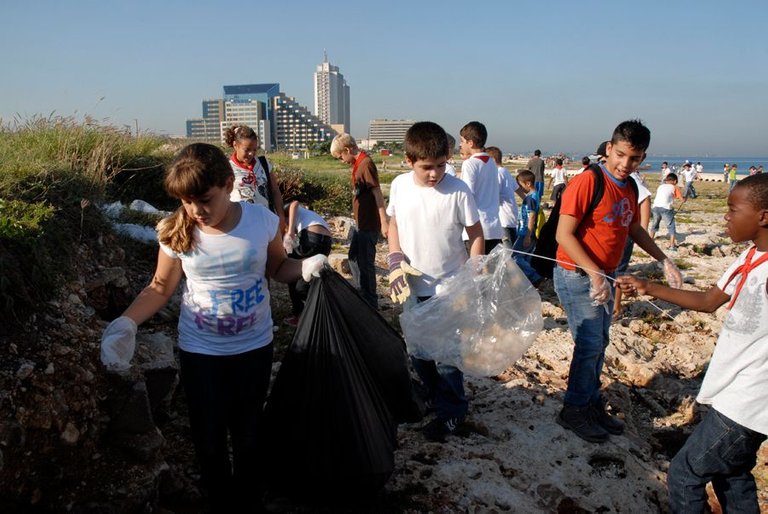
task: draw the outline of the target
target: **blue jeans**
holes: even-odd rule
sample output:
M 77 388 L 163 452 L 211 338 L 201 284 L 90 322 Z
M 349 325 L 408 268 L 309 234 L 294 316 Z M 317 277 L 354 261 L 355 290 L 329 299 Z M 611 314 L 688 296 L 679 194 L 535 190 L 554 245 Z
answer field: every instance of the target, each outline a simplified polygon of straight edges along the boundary
M 733 190 L 733 189 L 736 185 L 738 181 L 737 179 L 732 179 L 734 180 L 729 180 L 729 192 Z
M 684 194 L 684 198 L 688 198 L 689 197 L 694 198 L 694 199 L 698 197 L 698 195 L 695 189 L 693 182 L 688 182 L 686 186 Z
M 377 231 L 357 230 L 352 237 L 349 250 L 348 257 L 351 271 L 353 276 L 359 283 L 361 295 L 374 309 L 378 309 L 378 297 L 376 291 L 376 278 L 375 267 L 376 245 L 379 235 Z
M 537 282 L 541 281 L 542 277 L 530 264 L 531 256 L 517 253 L 513 253 L 513 258 L 515 262 L 532 284 L 536 284 Z M 518 236 L 513 245 L 513 250 L 518 250 L 532 254 L 536 246 L 536 238 L 531 238 L 531 243 L 527 248 L 524 243 L 525 239 L 523 236 Z
M 751 473 L 756 463 L 757 451 L 767 436 L 742 426 L 712 408 L 707 414 L 672 460 L 668 474 L 668 485 L 671 508 L 674 513 L 703 513 L 707 504 L 706 483 L 712 481 L 713 488 L 724 512 L 752 513 L 759 514 L 755 480 Z
M 428 402 L 432 405 L 438 418 L 464 418 L 468 411 L 468 402 L 465 396 L 463 384 L 463 372 L 454 366 L 438 363 L 434 361 L 410 357 L 414 369 L 417 373 L 426 389 Z M 418 303 L 424 301 L 431 297 L 426 296 L 417 298 Z
M 634 242 L 631 237 L 627 237 L 627 238 L 620 262 L 615 271 L 620 274 L 625 272 L 628 268 L 629 262 L 630 262 L 634 247 Z
M 554 288 L 565 311 L 575 345 L 569 373 L 567 390 L 565 396 L 565 404 L 582 407 L 600 399 L 600 378 L 604 362 L 605 350 L 609 342 L 609 329 L 612 318 L 611 308 L 606 309 L 606 305 L 613 305 L 611 300 L 608 304 L 595 306 L 590 295 L 590 278 L 575 271 L 570 271 L 556 265 L 553 274 Z
M 650 233 L 655 235 L 658 231 L 662 220 L 663 220 L 667 228 L 670 237 L 676 237 L 675 212 L 674 210 L 661 207 L 652 207 L 652 220 L 649 232 Z

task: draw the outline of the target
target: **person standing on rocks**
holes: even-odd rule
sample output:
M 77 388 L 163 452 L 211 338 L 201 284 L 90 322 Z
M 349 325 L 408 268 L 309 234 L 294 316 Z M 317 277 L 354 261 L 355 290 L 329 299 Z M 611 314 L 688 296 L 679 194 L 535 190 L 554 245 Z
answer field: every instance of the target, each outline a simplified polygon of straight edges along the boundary
M 448 142 L 443 128 L 432 122 L 417 122 L 405 134 L 406 162 L 412 171 L 395 178 L 391 185 L 388 213 L 391 217 L 388 262 L 390 270 L 390 290 L 394 303 L 404 303 L 413 291 L 417 301 L 424 301 L 434 296 L 441 281 L 456 274 L 467 260 L 468 255 L 462 239 L 464 229 L 469 237 L 470 257 L 484 254 L 483 230 L 473 194 L 463 181 L 444 173 L 448 156 Z M 435 411 L 436 417 L 422 428 L 423 434 L 429 441 L 443 442 L 447 436 L 459 430 L 468 411 L 468 402 L 465 396 L 462 371 L 452 365 L 413 357 L 412 362 L 426 389 L 426 400 Z M 422 330 L 431 329 L 425 325 Z
M 544 194 L 545 162 L 541 157 L 541 150 L 537 148 L 534 152 L 534 156 L 528 162 L 526 167 L 534 174 L 535 182 L 535 190 L 537 197 L 537 201 L 540 205 Z
M 166 193 L 181 200 L 182 206 L 158 224 L 159 251 L 156 271 L 151 281 L 121 316 L 108 325 L 102 337 L 101 359 L 109 367 L 127 368 L 134 350 L 137 327 L 160 310 L 175 292 L 183 276 L 187 278 L 178 322 L 180 370 L 189 410 L 190 430 L 200 468 L 202 484 L 207 491 L 212 512 L 249 511 L 257 507 L 263 463 L 262 412 L 272 369 L 273 335 L 268 278 L 285 283 L 315 277 L 327 259 L 321 254 L 301 261 L 286 257 L 277 216 L 261 205 L 230 200 L 236 178 L 226 156 L 218 147 L 197 142 L 182 149 L 167 169 L 164 180 Z
M 768 176 L 754 175 L 739 181 L 730 193 L 725 218 L 727 232 L 734 243 L 751 242 L 750 246 L 730 266 L 715 285 L 705 291 L 679 290 L 629 276 L 620 277 L 616 282 L 627 295 L 649 295 L 695 311 L 713 312 L 728 301 L 728 313 L 697 397 L 698 403 L 711 406 L 670 464 L 667 480 L 672 511 L 676 513 L 702 513 L 708 511 L 706 484 L 711 482 L 723 512 L 759 513 L 756 484 L 751 471 L 756 464 L 758 450 L 768 434 Z
M 354 139 L 350 134 L 345 133 L 333 137 L 330 150 L 332 156 L 351 166 L 352 170 L 351 178 L 353 213 L 357 228 L 352 237 L 348 254 L 351 271 L 358 282 L 362 296 L 374 309 L 378 309 L 378 296 L 376 290 L 376 279 L 375 266 L 376 246 L 379 236 L 387 237 L 388 227 L 385 204 L 380 185 L 376 166 L 367 153 L 359 149 Z
M 613 288 L 607 279 L 612 279 L 623 252 L 626 240 L 629 235 L 639 246 L 662 264 L 667 281 L 674 287 L 682 287 L 682 277 L 676 266 L 653 241 L 641 225 L 636 194 L 627 181 L 644 160 L 650 141 L 650 131 L 638 120 L 629 120 L 618 125 L 606 147 L 607 161 L 600 165 L 604 184 L 602 198 L 587 217 L 597 181 L 595 173 L 583 173 L 573 178 L 563 193 L 556 239 L 559 244 L 556 255 L 558 263 L 553 272 L 554 288 L 565 311 L 575 345 L 571 362 L 563 408 L 557 418 L 558 423 L 589 442 L 605 442 L 611 434 L 623 434 L 623 422 L 607 413 L 600 389 L 600 381 L 612 318 Z

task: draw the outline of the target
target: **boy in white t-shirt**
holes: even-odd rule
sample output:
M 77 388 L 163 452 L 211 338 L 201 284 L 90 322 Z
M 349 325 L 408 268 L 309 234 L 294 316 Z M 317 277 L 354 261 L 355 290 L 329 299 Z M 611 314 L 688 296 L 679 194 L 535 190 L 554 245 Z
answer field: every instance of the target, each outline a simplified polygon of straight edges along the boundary
M 417 122 L 407 130 L 405 137 L 406 164 L 413 170 L 395 178 L 391 185 L 387 213 L 390 217 L 388 262 L 390 271 L 390 290 L 393 301 L 403 304 L 412 291 L 420 302 L 434 295 L 439 282 L 457 273 L 469 256 L 461 236 L 465 229 L 469 239 L 470 256 L 482 255 L 484 251 L 483 229 L 472 192 L 463 181 L 445 174 L 448 146 L 445 131 L 437 124 L 430 122 Z M 461 425 L 468 410 L 468 403 L 464 394 L 463 373 L 457 368 L 437 362 L 412 358 L 413 365 L 424 384 L 428 396 L 426 400 L 432 405 L 437 417 L 422 429 L 426 439 L 442 442 Z
M 552 201 L 557 201 L 568 182 L 566 171 L 563 166 L 563 159 L 557 158 L 555 161 L 555 167 L 552 171 L 549 185 L 552 189 L 551 198 Z
M 506 248 L 512 249 L 517 237 L 517 231 L 518 209 L 515 197 L 515 193 L 524 198 L 525 194 L 519 187 L 516 180 L 506 168 L 501 166 L 502 158 L 502 152 L 498 147 L 492 146 L 486 148 L 486 152 L 496 161 L 498 170 L 499 188 L 499 220 L 503 231 L 502 238 L 502 242 Z
M 481 122 L 472 121 L 463 126 L 460 132 L 460 148 L 461 156 L 465 159 L 462 163 L 460 179 L 468 185 L 474 196 L 478 211 L 485 241 L 485 254 L 489 253 L 494 247 L 500 243 L 503 235 L 498 216 L 499 206 L 499 188 L 497 164 L 484 150 L 487 137 L 487 130 Z
M 675 251 L 677 243 L 675 220 L 674 200 L 678 199 L 682 200 L 681 206 L 685 201 L 677 185 L 678 180 L 676 174 L 668 172 L 662 184 L 658 186 L 652 206 L 652 222 L 649 230 L 649 234 L 653 239 L 658 230 L 663 219 L 667 228 L 670 239 L 670 249 Z
M 730 193 L 725 217 L 727 233 L 735 243 L 751 241 L 752 245 L 736 259 L 716 284 L 706 291 L 674 289 L 629 276 L 618 277 L 617 284 L 627 294 L 649 295 L 695 311 L 713 312 L 727 302 L 729 311 L 696 400 L 711 407 L 671 462 L 667 479 L 672 512 L 704 512 L 707 505 L 706 483 L 711 482 L 723 512 L 759 513 L 755 480 L 751 473 L 756 463 L 756 455 L 768 432 L 768 176 L 754 175 L 739 182 Z
M 683 167 L 682 173 L 685 183 L 685 187 L 683 195 L 684 199 L 691 198 L 697 198 L 698 194 L 695 189 L 694 185 L 694 181 L 700 178 L 699 173 L 696 169 L 692 167 L 691 163 L 686 163 Z

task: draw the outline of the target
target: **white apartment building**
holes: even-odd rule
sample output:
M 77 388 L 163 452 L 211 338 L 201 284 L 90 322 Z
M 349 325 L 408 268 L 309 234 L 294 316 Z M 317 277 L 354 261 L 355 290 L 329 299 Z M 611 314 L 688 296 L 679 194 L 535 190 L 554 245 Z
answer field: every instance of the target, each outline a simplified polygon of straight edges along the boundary
M 342 132 L 350 132 L 351 128 L 350 119 L 350 89 L 338 67 L 330 64 L 327 58 L 327 54 L 324 54 L 324 62 L 316 66 L 316 71 L 314 75 L 314 115 L 327 125 L 342 126 Z

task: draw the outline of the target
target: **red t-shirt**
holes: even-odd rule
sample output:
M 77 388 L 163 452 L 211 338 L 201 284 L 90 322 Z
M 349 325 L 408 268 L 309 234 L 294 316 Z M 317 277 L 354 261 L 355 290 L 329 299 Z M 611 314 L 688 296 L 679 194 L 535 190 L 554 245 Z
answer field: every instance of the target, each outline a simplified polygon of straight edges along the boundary
M 576 231 L 576 237 L 586 252 L 599 268 L 607 272 L 613 272 L 621 259 L 631 224 L 638 222 L 639 212 L 637 205 L 637 198 L 631 186 L 616 179 L 603 167 L 605 189 L 602 199 L 587 219 L 582 220 L 594 196 L 595 180 L 593 173 L 582 173 L 573 178 L 563 192 L 560 214 L 573 216 L 580 223 Z M 562 267 L 571 271 L 575 270 L 575 263 L 559 245 L 556 256 Z

